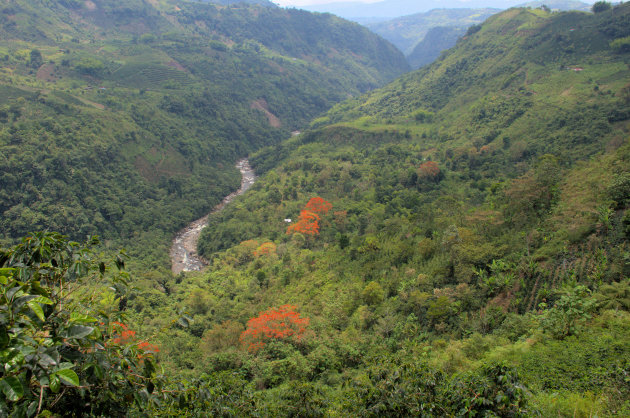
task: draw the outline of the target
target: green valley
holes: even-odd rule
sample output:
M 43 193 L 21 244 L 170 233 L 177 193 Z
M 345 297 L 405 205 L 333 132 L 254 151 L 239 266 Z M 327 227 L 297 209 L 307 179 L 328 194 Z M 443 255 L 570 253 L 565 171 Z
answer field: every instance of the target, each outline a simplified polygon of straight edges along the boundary
M 95 15 L 55 3 L 83 17 L 65 42 L 62 31 L 4 44 L 2 149 L 5 250 L 0 251 L 0 356 L 6 365 L 0 376 L 0 410 L 18 415 L 169 416 L 626 416 L 630 414 L 630 48 L 630 5 L 620 4 L 595 13 L 510 9 L 472 27 L 458 43 L 428 66 L 404 75 L 404 58 L 388 44 L 329 15 L 254 6 L 227 7 L 157 0 L 143 18 L 158 31 L 118 35 L 126 21 L 114 17 L 97 38 L 80 38 Z M 197 249 L 210 263 L 203 271 L 170 275 L 163 259 L 173 231 L 211 207 L 239 183 L 231 162 L 247 154 L 259 178 L 247 192 L 210 217 Z M 83 241 L 83 234 L 102 234 L 104 242 L 70 243 L 59 234 L 38 232 L 14 244 L 17 235 L 48 227 Z M 130 256 L 114 253 L 120 243 L 130 243 Z M 40 72 L 50 64 L 49 82 Z
M 329 16 L 318 16 L 302 11 L 256 6 L 231 7 L 187 2 L 120 2 L 14 1 L 2 5 L 0 54 L 3 60 L 0 84 L 2 129 L 0 136 L 2 158 L 2 235 L 7 243 L 33 230 L 57 230 L 77 240 L 96 234 L 130 248 L 152 267 L 165 267 L 169 237 L 175 230 L 209 210 L 239 184 L 238 173 L 232 166 L 237 158 L 281 140 L 338 101 L 380 85 L 407 70 L 404 57 L 391 46 L 357 25 Z

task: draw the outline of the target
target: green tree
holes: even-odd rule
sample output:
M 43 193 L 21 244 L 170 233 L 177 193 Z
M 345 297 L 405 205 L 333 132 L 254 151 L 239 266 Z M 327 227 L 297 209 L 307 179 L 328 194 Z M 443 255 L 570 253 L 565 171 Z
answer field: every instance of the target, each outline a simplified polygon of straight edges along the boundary
M 515 369 L 502 364 L 484 366 L 473 373 L 458 376 L 451 382 L 447 395 L 454 415 L 470 417 L 476 416 L 493 417 L 523 417 L 531 415 L 532 411 L 528 410 L 524 388 Z
M 35 49 L 31 50 L 30 55 L 29 65 L 31 68 L 38 69 L 42 64 L 43 66 L 43 58 L 41 53 L 38 49 Z
M 120 254 L 115 261 L 116 267 L 113 271 L 99 259 L 93 248 L 98 242 L 95 238 L 83 245 L 68 241 L 58 233 L 35 233 L 25 238 L 17 246 L 0 252 L 0 361 L 4 366 L 0 373 L 0 416 L 11 410 L 17 416 L 33 416 L 48 410 L 51 414 L 72 415 L 116 415 L 125 413 L 132 406 L 145 409 L 155 389 L 163 387 L 163 381 L 156 377 L 153 355 L 158 349 L 145 341 L 137 341 L 134 333 L 123 323 L 124 317 L 118 307 L 126 292 L 128 275 L 123 271 L 124 263 Z
M 384 299 L 384 291 L 378 282 L 374 281 L 370 281 L 365 287 L 362 292 L 362 297 L 365 303 L 369 305 L 377 305 L 381 303 Z
M 381 416 L 396 417 L 419 416 L 449 416 L 449 406 L 444 402 L 443 393 L 445 377 L 443 373 L 420 362 L 397 362 L 390 358 L 382 358 L 372 363 L 363 375 L 350 382 L 348 389 L 344 392 L 343 407 L 344 412 L 350 416 Z
M 595 3 L 594 3 L 591 9 L 593 13 L 600 13 L 608 10 L 612 8 L 611 4 L 605 1 L 599 1 Z
M 105 67 L 103 63 L 99 60 L 91 57 L 85 57 L 78 61 L 75 65 L 75 69 L 79 72 L 86 75 L 97 76 L 103 71 Z
M 557 338 L 561 339 L 567 336 L 573 335 L 578 331 L 581 324 L 592 317 L 591 314 L 595 305 L 595 301 L 590 295 L 590 291 L 586 286 L 580 285 L 576 285 L 567 287 L 561 291 L 562 295 L 555 303 L 553 307 L 546 312 L 545 317 L 542 324 L 545 331 L 549 332 Z
M 453 304 L 447 296 L 440 296 L 428 304 L 427 316 L 433 323 L 438 322 L 442 320 L 446 320 L 450 317 L 453 312 Z
M 630 51 L 630 36 L 626 36 L 628 37 L 619 38 L 612 41 L 609 44 L 611 48 L 621 53 Z

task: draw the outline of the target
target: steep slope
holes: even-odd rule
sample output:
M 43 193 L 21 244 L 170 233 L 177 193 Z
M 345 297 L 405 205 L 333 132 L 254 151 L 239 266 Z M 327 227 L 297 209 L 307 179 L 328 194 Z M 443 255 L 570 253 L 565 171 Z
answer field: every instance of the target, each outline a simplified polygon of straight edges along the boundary
M 264 173 L 247 195 L 210 220 L 199 249 L 213 262 L 206 272 L 187 275 L 171 287 L 171 297 L 188 307 L 195 320 L 190 330 L 171 333 L 161 342 L 174 370 L 240 373 L 247 388 L 266 389 L 260 394 L 268 408 L 277 408 L 300 392 L 300 407 L 348 415 L 426 412 L 437 416 L 469 412 L 503 415 L 627 414 L 630 395 L 623 383 L 629 352 L 627 301 L 629 200 L 630 114 L 628 53 L 612 48 L 630 35 L 630 6 L 624 4 L 602 14 L 548 13 L 541 10 L 513 9 L 492 17 L 432 65 L 404 76 L 384 88 L 344 102 L 313 123 L 311 130 L 277 146 L 265 149 L 251 159 L 259 173 Z M 140 316 L 156 317 L 160 292 L 148 291 L 129 304 Z M 285 315 L 302 320 L 295 328 L 278 324 Z M 165 325 L 167 317 L 151 325 Z
M 0 3 L 0 51 L 3 63 L 0 84 L 1 127 L 0 138 L 2 197 L 0 207 L 3 240 L 7 242 L 34 229 L 54 229 L 78 239 L 94 233 L 152 255 L 144 257 L 154 267 L 169 265 L 166 256 L 171 232 L 210 209 L 240 183 L 233 161 L 263 146 L 278 142 L 336 102 L 383 84 L 408 68 L 403 57 L 394 47 L 358 25 L 330 16 L 318 16 L 302 11 L 243 5 L 235 7 L 172 1 L 16 1 Z
M 368 28 L 391 42 L 403 52 L 407 57 L 411 54 L 417 44 L 422 41 L 431 29 L 437 27 L 450 27 L 465 28 L 482 22 L 490 16 L 499 12 L 501 9 L 492 9 L 488 8 L 478 9 L 465 9 L 434 9 L 424 13 L 419 13 L 405 16 L 383 22 L 365 24 Z M 445 45 L 440 51 L 449 48 L 455 44 L 453 41 Z M 440 42 L 444 45 L 444 40 Z M 415 68 L 419 67 L 412 64 Z
M 454 26 L 446 27 L 438 27 L 433 28 L 428 31 L 423 39 L 416 45 L 408 56 L 407 59 L 412 68 L 419 68 L 429 64 L 439 57 L 441 52 L 454 46 L 459 38 L 466 34 L 467 28 Z
M 219 36 L 219 40 L 230 42 L 243 42 L 248 39 L 255 40 L 267 48 L 289 57 L 303 60 L 317 67 L 322 66 L 332 76 L 341 78 L 345 76 L 351 77 L 359 91 L 365 91 L 399 75 L 408 68 L 405 62 L 392 45 L 373 35 L 365 28 L 330 15 L 313 14 L 297 9 L 253 8 L 243 11 L 239 8 L 201 8 L 192 3 L 185 3 L 177 13 L 178 22 L 188 25 L 194 24 L 196 33 L 214 37 Z

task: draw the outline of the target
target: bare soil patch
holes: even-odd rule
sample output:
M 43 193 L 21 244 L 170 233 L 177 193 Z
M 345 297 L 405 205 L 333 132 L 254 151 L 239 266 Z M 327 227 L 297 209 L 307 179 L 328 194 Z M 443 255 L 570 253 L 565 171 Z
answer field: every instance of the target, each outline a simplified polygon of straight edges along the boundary
M 270 125 L 271 126 L 276 128 L 281 126 L 281 123 L 278 117 L 273 114 L 269 111 L 267 102 L 263 99 L 259 99 L 252 102 L 250 106 L 252 108 L 263 112 L 267 118 Z

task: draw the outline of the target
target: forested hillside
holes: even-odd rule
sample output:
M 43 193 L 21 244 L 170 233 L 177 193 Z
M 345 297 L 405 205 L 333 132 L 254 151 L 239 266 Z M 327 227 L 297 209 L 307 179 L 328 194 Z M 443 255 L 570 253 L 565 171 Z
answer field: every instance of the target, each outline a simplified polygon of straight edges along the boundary
M 356 24 L 330 16 L 315 15 L 308 12 L 242 4 L 237 7 L 174 1 L 30 1 L 0 1 L 0 57 L 2 64 L 0 79 L 0 127 L 1 235 L 6 244 L 32 230 L 56 230 L 78 240 L 96 234 L 121 246 L 131 247 L 150 267 L 168 267 L 167 250 L 172 232 L 206 212 L 240 184 L 234 162 L 262 146 L 277 143 L 337 102 L 383 84 L 408 69 L 403 56 L 391 45 Z
M 554 13 L 517 8 L 492 17 L 431 66 L 403 76 L 386 87 L 336 106 L 301 136 L 258 153 L 252 161 L 263 176 L 247 195 L 210 220 L 199 248 L 213 263 L 207 272 L 186 277 L 173 291 L 196 319 L 190 329 L 164 339 L 164 351 L 186 344 L 191 351 L 180 355 L 171 367 L 216 372 L 230 370 L 255 383 L 271 406 L 290 398 L 297 384 L 308 388 L 308 406 L 326 414 L 413 414 L 419 411 L 439 415 L 491 410 L 500 415 L 626 415 L 629 410 L 626 376 L 630 351 L 628 303 L 630 265 L 628 256 L 630 184 L 629 180 L 630 58 L 625 45 L 630 34 L 630 6 L 619 6 L 602 14 Z M 287 309 L 310 321 L 287 335 L 278 323 Z M 154 311 L 142 296 L 130 304 L 141 316 Z
M 248 192 L 211 217 L 198 246 L 211 264 L 203 271 L 173 276 L 154 270 L 131 276 L 123 268 L 131 262 L 122 253 L 108 263 L 97 242 L 75 244 L 56 234 L 36 233 L 0 253 L 0 361 L 0 410 L 18 414 L 278 416 L 630 416 L 630 46 L 630 5 L 624 4 L 592 13 L 510 9 L 475 27 L 433 64 L 402 76 L 382 88 L 337 104 L 300 134 L 264 147 L 249 158 L 260 177 Z M 135 90 L 101 77 L 102 91 L 52 93 L 24 84 L 21 101 L 14 86 L 5 86 L 7 130 L 2 142 L 14 141 L 12 153 L 33 145 L 17 133 L 19 126 L 38 126 L 52 148 L 58 135 L 78 153 L 100 141 L 101 110 L 90 103 L 105 104 L 117 133 L 142 120 L 146 131 L 165 116 L 177 129 L 208 130 L 203 112 L 224 107 L 199 105 L 195 100 L 230 97 L 203 93 L 201 77 L 190 70 L 190 87 Z M 157 168 L 175 130 L 147 139 L 125 138 L 120 160 L 143 158 Z M 55 135 L 29 120 L 47 114 L 49 107 L 82 110 L 75 122 L 59 110 L 47 123 L 60 125 Z M 37 60 L 37 53 L 22 53 L 23 61 L 7 53 L 14 66 L 4 76 L 28 81 L 28 60 Z M 283 133 L 256 109 L 235 106 L 271 133 Z M 220 38 L 209 47 L 228 61 L 239 45 Z M 230 142 L 216 136 L 234 155 L 260 147 L 264 143 Z M 156 48 L 174 41 L 156 35 L 129 48 Z M 313 61 L 307 54 L 281 62 L 284 70 Z M 121 191 L 134 190 L 134 199 L 143 197 L 122 170 Z M 194 153 L 210 160 L 217 145 L 206 149 L 194 142 Z M 52 189 L 24 187 L 25 193 L 46 199 Z M 260 41 L 255 57 L 265 57 L 274 40 Z M 79 142 L 67 126 L 84 129 L 89 141 Z M 155 217 L 170 216 L 154 194 Z M 156 97 L 159 104 L 139 106 L 131 99 Z M 33 186 L 49 171 L 33 169 Z M 137 152 L 144 140 L 156 151 Z M 115 157 L 97 153 L 105 167 Z M 76 176 L 79 170 L 69 164 L 65 176 Z M 185 58 L 168 55 L 186 69 Z M 81 72 L 71 60 L 66 71 Z M 196 200 L 182 192 L 189 208 Z M 159 9 L 166 22 L 173 16 Z

